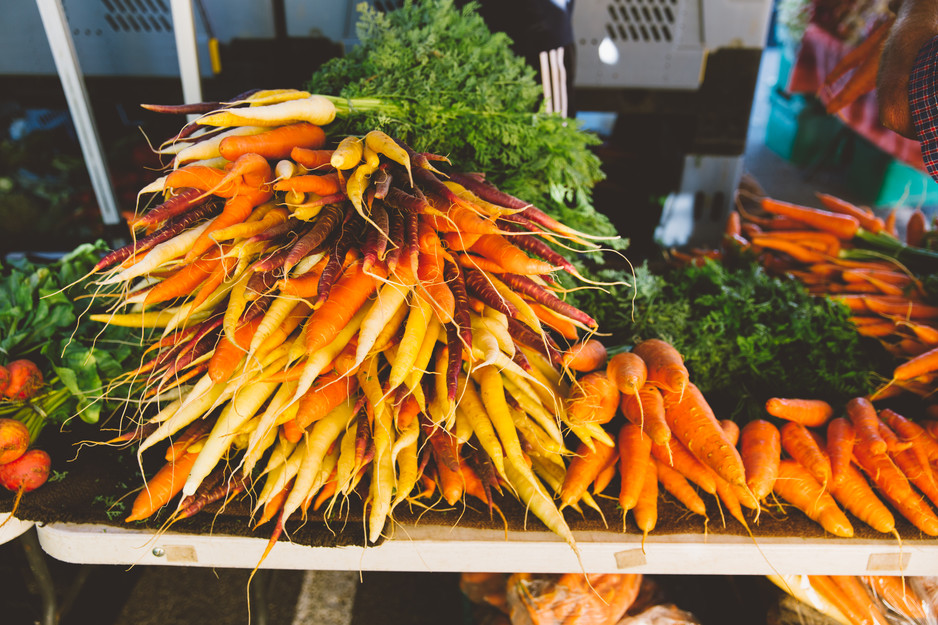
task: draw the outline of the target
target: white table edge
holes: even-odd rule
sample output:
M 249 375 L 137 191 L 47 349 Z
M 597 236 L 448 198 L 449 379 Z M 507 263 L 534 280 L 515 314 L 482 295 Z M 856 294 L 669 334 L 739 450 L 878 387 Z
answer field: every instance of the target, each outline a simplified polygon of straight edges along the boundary
M 640 535 L 605 532 L 575 533 L 580 559 L 568 545 L 549 532 L 520 532 L 424 526 L 397 529 L 396 536 L 377 546 L 312 547 L 280 540 L 260 566 L 271 569 L 456 572 L 560 572 L 722 574 L 825 574 L 938 575 L 938 540 L 897 540 L 761 538 L 721 535 L 649 535 L 643 546 Z M 162 533 L 100 525 L 53 523 L 37 526 L 40 543 L 47 554 L 64 562 L 127 565 L 205 566 L 227 568 L 254 568 L 268 543 L 264 537 Z

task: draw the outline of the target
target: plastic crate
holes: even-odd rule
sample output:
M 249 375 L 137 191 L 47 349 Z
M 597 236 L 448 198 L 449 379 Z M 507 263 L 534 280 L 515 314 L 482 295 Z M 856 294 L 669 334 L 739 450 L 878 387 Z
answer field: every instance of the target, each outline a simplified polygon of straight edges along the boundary
M 852 191 L 865 203 L 875 206 L 892 206 L 898 204 L 909 206 L 938 206 L 938 183 L 926 172 L 917 169 L 894 158 L 863 138 L 855 135 L 853 140 L 852 153 L 847 173 L 847 182 Z
M 781 157 L 798 166 L 815 165 L 823 158 L 826 164 L 836 164 L 839 158 L 839 151 L 836 146 L 843 129 L 842 123 L 835 117 L 828 115 L 821 104 L 814 98 L 798 95 L 790 95 L 773 88 L 769 97 L 770 108 L 766 131 L 766 146 Z

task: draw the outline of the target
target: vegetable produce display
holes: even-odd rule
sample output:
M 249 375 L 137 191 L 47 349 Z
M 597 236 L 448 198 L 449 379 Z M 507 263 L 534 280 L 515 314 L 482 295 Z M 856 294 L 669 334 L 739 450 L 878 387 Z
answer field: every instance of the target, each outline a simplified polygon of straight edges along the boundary
M 562 270 L 578 277 L 577 269 L 548 242 L 594 250 L 593 237 L 562 224 L 534 206 L 500 191 L 480 174 L 462 173 L 445 158 L 417 151 L 379 130 L 340 138 L 332 149 L 323 130 L 337 115 L 330 100 L 303 91 L 281 90 L 252 93 L 226 105 L 208 104 L 198 120 L 164 146 L 174 152 L 171 171 L 146 190 L 158 199 L 132 223 L 140 238 L 106 255 L 95 267 L 94 279 L 102 287 L 119 286 L 120 296 L 108 301 L 109 311 L 88 317 L 103 324 L 151 328 L 142 365 L 122 376 L 129 395 L 142 397 L 143 421 L 125 424 L 128 438 L 139 436 L 139 455 L 170 438 L 166 468 L 153 475 L 135 500 L 129 520 L 146 519 L 179 493 L 183 498 L 173 518 L 184 518 L 217 497 L 229 498 L 248 487 L 257 494 L 254 506 L 261 523 L 276 517 L 275 538 L 288 520 L 328 501 L 330 507 L 365 484 L 370 542 L 377 541 L 395 507 L 429 485 L 451 505 L 470 493 L 492 504 L 492 490 L 509 489 L 549 527 L 574 545 L 571 533 L 545 482 L 563 470 L 566 448 L 561 427 L 569 428 L 588 448 L 615 442 L 600 426 L 615 413 L 619 393 L 613 386 L 608 404 L 594 407 L 592 386 L 563 409 L 570 381 L 561 366 L 565 340 L 596 329 L 596 321 L 564 300 L 551 274 Z M 162 108 L 191 113 L 192 107 Z
M 845 575 L 826 575 L 788 576 L 773 575 L 768 578 L 781 589 L 836 623 L 843 625 L 884 624 L 888 623 L 919 624 L 934 622 L 938 615 L 934 592 L 935 578 L 870 575 L 857 576 Z

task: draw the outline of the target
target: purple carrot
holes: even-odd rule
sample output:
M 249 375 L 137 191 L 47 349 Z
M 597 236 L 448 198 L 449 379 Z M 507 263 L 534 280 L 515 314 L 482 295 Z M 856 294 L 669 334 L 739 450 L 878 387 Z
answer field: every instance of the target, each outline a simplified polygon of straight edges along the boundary
M 357 414 L 356 421 L 355 456 L 355 466 L 361 466 L 368 460 L 369 450 L 372 457 L 375 451 L 371 427 L 367 413 L 363 410 L 359 410 Z
M 341 225 L 347 213 L 346 205 L 342 204 L 328 204 L 320 211 L 312 228 L 293 245 L 284 263 L 284 273 L 288 274 L 294 265 L 320 245 L 328 236 Z
M 514 355 L 512 357 L 512 361 L 519 365 L 522 369 L 528 372 L 532 372 L 532 366 L 523 352 L 519 349 L 515 349 Z
M 391 187 L 391 183 L 393 179 L 387 168 L 386 164 L 383 163 L 381 166 L 371 179 L 372 187 L 368 187 L 374 189 L 374 198 L 379 199 L 385 199 Z
M 349 209 L 345 217 L 340 235 L 325 265 L 317 286 L 317 296 L 314 306 L 319 306 L 326 300 L 342 269 L 345 264 L 345 257 L 356 241 L 361 232 L 361 221 L 354 210 Z
M 95 266 L 93 271 L 100 271 L 125 260 L 133 255 L 147 250 L 174 237 L 191 225 L 203 219 L 211 216 L 220 210 L 220 204 L 213 202 L 195 208 L 175 217 L 164 226 L 145 237 L 124 246 L 105 255 Z
M 270 294 L 273 290 L 278 280 L 284 276 L 280 268 L 276 268 L 271 270 L 254 272 L 248 279 L 245 291 L 245 296 L 250 302 L 264 295 Z
M 509 231 L 518 233 L 508 236 L 509 240 L 518 247 L 552 264 L 560 267 L 572 274 L 576 274 L 576 269 L 569 260 L 551 247 L 535 233 L 542 231 L 536 224 L 519 215 L 512 215 L 498 220 L 500 226 Z M 522 232 L 519 225 L 524 227 L 526 231 Z
M 536 302 L 561 315 L 582 323 L 593 328 L 598 327 L 598 323 L 589 315 L 570 304 L 558 298 L 543 287 L 527 276 L 515 274 L 497 274 L 498 278 L 504 282 L 514 290 L 528 296 Z
M 380 259 L 384 259 L 388 241 L 389 217 L 383 203 L 379 200 L 372 203 L 370 219 L 374 224 L 367 232 L 362 246 L 363 268 L 367 271 Z
M 401 254 L 404 241 L 404 228 L 403 215 L 397 210 L 392 210 L 388 212 L 389 223 L 388 228 L 388 244 L 390 247 L 386 254 L 385 259 L 387 263 L 388 270 L 393 272 L 397 265 Z
M 404 214 L 416 214 L 425 213 L 430 207 L 425 197 L 418 189 L 414 189 L 419 192 L 415 194 L 408 193 L 397 187 L 391 187 L 388 192 L 386 198 L 387 203 L 392 206 L 399 209 Z
M 427 439 L 430 443 L 433 452 L 437 462 L 454 472 L 460 472 L 459 461 L 454 448 L 451 442 L 448 438 L 449 434 L 439 427 L 436 427 L 422 412 L 419 417 L 421 426 Z
M 418 214 L 410 212 L 403 212 L 403 243 L 398 263 L 407 263 L 410 267 L 413 275 L 416 279 L 418 272 L 419 234 L 419 219 Z
M 276 249 L 271 253 L 259 259 L 252 264 L 251 270 L 256 273 L 270 272 L 276 270 L 282 272 L 283 265 L 289 252 L 289 247 L 284 246 Z
M 210 488 L 202 489 L 200 484 L 200 491 L 187 497 L 180 502 L 179 509 L 174 515 L 174 521 L 188 518 L 196 514 L 210 504 L 222 500 L 227 501 L 244 491 L 251 482 L 251 475 L 240 474 L 239 476 L 228 479 L 222 478 Z
M 446 384 L 448 400 L 451 402 L 455 400 L 457 393 L 458 376 L 462 369 L 463 357 L 463 345 L 461 341 L 459 328 L 454 324 L 445 324 L 447 341 L 448 356 L 446 374 Z
M 472 343 L 472 335 L 470 315 L 469 298 L 464 277 L 458 265 L 444 261 L 444 278 L 454 296 L 455 304 L 453 321 L 458 327 L 459 333 L 467 350 L 471 351 Z
M 165 105 L 167 104 L 140 104 L 141 107 L 152 112 L 163 114 L 205 114 L 216 110 L 222 107 L 222 102 L 198 102 L 199 103 Z
M 549 336 L 538 334 L 534 329 L 512 317 L 508 317 L 508 330 L 510 334 L 516 342 L 534 349 L 545 356 L 552 362 L 556 364 L 561 363 L 562 355 L 556 345 Z
M 191 188 L 183 188 L 178 193 L 161 204 L 151 209 L 132 223 L 134 229 L 145 227 L 166 221 L 190 209 L 203 204 L 208 200 L 210 196 L 197 189 Z
M 264 294 L 250 302 L 247 306 L 239 319 L 239 325 L 249 322 L 264 314 L 267 310 L 272 302 L 276 299 L 276 296 L 271 294 Z
M 481 272 L 473 269 L 465 269 L 464 273 L 467 290 L 478 299 L 487 305 L 511 318 L 519 314 L 518 309 L 510 302 L 505 299 L 489 281 L 487 277 Z

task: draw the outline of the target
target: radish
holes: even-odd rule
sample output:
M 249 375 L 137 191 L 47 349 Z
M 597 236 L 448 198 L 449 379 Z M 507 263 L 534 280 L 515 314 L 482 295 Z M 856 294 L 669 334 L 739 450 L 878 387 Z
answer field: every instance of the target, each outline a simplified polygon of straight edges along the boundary
M 28 450 L 17 459 L 6 464 L 0 465 L 0 485 L 11 491 L 16 492 L 16 496 L 8 520 L 14 516 L 21 498 L 24 493 L 32 491 L 41 486 L 47 481 L 51 467 L 51 458 L 44 450 L 33 448 Z
M 43 384 L 43 376 L 37 365 L 26 358 L 7 363 L 6 368 L 9 373 L 9 382 L 2 395 L 8 399 L 18 401 L 23 401 L 32 397 Z
M 30 435 L 28 430 L 24 423 L 15 419 L 5 418 L 0 418 L 0 466 L 9 463 L 17 459 L 24 454 L 28 447 L 30 439 Z

